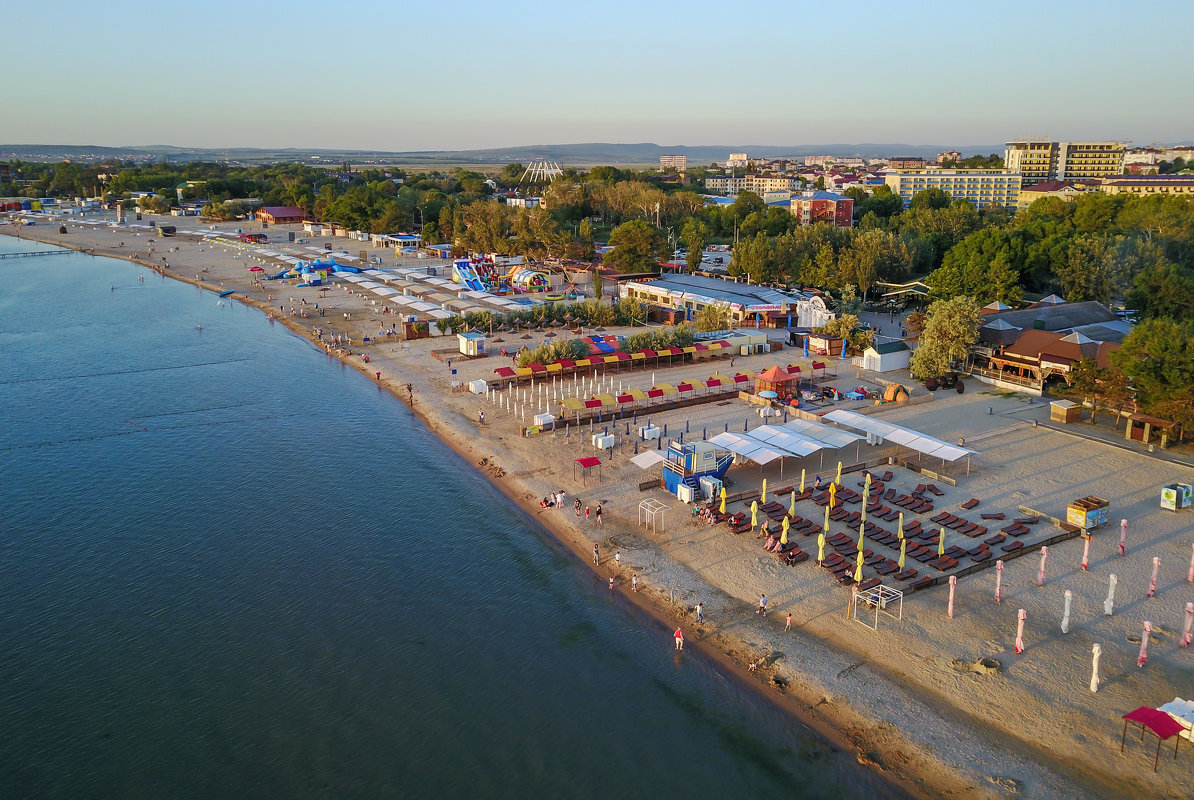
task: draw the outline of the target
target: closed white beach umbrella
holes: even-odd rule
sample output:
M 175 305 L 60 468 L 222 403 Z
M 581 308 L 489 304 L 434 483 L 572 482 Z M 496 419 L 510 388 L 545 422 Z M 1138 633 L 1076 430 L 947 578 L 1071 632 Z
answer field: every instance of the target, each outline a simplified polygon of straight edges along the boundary
M 1047 546 L 1042 546 L 1040 551 L 1041 557 L 1038 574 L 1037 581 L 1038 586 L 1043 586 L 1045 579 L 1045 568 L 1048 551 Z
M 1127 519 L 1121 519 L 1121 523 L 1119 547 L 1120 554 L 1121 556 L 1125 555 L 1126 549 L 1126 543 Z
M 1099 681 L 1099 661 L 1101 654 L 1101 647 L 1098 643 L 1092 644 L 1092 673 L 1090 685 L 1090 691 L 1093 693 L 1098 691 Z
M 957 581 L 956 575 L 949 575 L 949 590 L 948 607 L 947 611 L 948 617 L 952 619 L 954 616 L 954 606 L 955 592 Z
M 1187 648 L 1191 645 L 1192 635 L 1191 630 L 1194 623 L 1194 602 L 1187 602 L 1185 605 L 1183 633 L 1181 638 L 1180 643 L 1183 648 Z
M 1072 591 L 1067 589 L 1064 593 L 1064 607 L 1063 616 L 1061 624 L 1061 631 L 1064 633 L 1069 633 L 1069 627 L 1072 598 Z
M 1001 560 L 997 560 L 996 565 L 996 574 L 995 599 L 997 603 L 1001 603 L 1001 585 L 1004 566 L 1004 562 Z
M 1107 596 L 1104 602 L 1104 612 L 1106 616 L 1112 616 L 1114 608 L 1114 598 L 1117 581 L 1117 576 L 1114 574 L 1109 574 L 1109 587 Z
M 1138 667 L 1143 667 L 1147 662 L 1147 649 L 1149 641 L 1149 637 L 1152 630 L 1150 621 L 1144 621 L 1143 626 L 1141 645 L 1137 660 Z
M 1160 557 L 1153 557 L 1153 567 L 1150 581 L 1150 585 L 1147 593 L 1147 597 L 1153 597 L 1156 590 L 1156 583 L 1160 562 Z
M 1015 644 L 1015 652 L 1018 654 L 1023 653 L 1025 649 L 1023 639 L 1023 633 L 1026 620 L 1026 611 L 1019 608 L 1017 616 L 1018 621 L 1017 626 L 1017 630 Z

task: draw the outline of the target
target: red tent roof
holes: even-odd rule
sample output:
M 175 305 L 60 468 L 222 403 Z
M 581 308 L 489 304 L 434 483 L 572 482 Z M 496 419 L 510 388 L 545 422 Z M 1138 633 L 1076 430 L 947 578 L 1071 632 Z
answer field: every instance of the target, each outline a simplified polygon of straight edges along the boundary
M 634 396 L 630 394 L 620 394 L 616 396 L 617 403 L 628 403 L 634 401 Z
M 623 352 L 617 352 L 613 354 L 619 361 L 631 360 L 631 355 L 627 353 Z
M 659 389 L 652 389 L 645 392 L 649 398 L 655 398 L 663 396 L 663 390 Z
M 600 408 L 602 405 L 602 401 L 594 399 L 584 400 L 584 404 L 586 408 Z
M 570 359 L 562 359 L 557 362 L 561 367 L 566 368 L 574 368 L 576 365 L 574 360 Z
M 1154 708 L 1146 707 L 1140 707 L 1133 711 L 1123 715 L 1124 719 L 1140 723 L 1145 726 L 1161 739 L 1165 740 L 1183 732 L 1184 727 L 1167 713 Z
M 644 349 L 639 351 L 639 352 L 643 354 L 649 358 L 657 357 L 657 352 L 651 349 Z
M 506 378 L 515 377 L 516 374 L 514 369 L 510 367 L 501 367 L 494 369 L 494 372 L 501 377 Z
M 757 380 L 770 383 L 775 383 L 793 380 L 794 376 L 777 366 L 774 366 L 757 375 Z
M 589 468 L 600 465 L 602 462 L 596 457 L 591 456 L 589 457 L 583 457 L 574 459 L 574 462 L 579 464 L 584 468 Z
M 533 372 L 546 372 L 546 368 L 543 364 L 539 363 L 535 363 L 527 365 L 529 369 Z

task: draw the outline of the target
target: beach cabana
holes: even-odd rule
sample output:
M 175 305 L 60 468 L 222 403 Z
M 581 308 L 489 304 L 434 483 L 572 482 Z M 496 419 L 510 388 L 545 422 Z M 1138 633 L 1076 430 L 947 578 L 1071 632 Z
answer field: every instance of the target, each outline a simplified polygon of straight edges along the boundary
M 1126 735 L 1129 722 L 1140 724 L 1142 742 L 1146 730 L 1157 737 L 1157 745 L 1154 763 L 1154 772 L 1156 772 L 1159 764 L 1159 755 L 1162 742 L 1175 737 L 1174 759 L 1176 759 L 1184 727 L 1167 713 L 1154 708 L 1146 707 L 1140 707 L 1135 710 L 1123 715 L 1124 723 L 1124 728 L 1121 740 L 1121 754 L 1124 750 L 1126 745 Z
M 598 469 L 598 477 L 600 476 L 599 469 L 602 462 L 596 457 L 591 456 L 578 458 L 573 460 L 573 479 L 575 479 L 578 467 L 580 471 L 582 479 L 582 485 L 587 486 L 587 477 L 591 474 L 594 469 Z
M 791 393 L 799 379 L 776 365 L 758 374 L 754 380 L 756 394 L 763 391 L 773 391 L 779 396 L 784 397 Z

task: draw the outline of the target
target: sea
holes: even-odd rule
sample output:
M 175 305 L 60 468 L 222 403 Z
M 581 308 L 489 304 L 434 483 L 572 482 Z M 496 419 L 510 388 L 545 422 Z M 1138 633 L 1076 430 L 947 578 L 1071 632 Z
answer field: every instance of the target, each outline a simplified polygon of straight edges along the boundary
M 56 255 L 0 261 L 0 798 L 527 798 L 748 797 L 837 798 L 904 796 L 726 673 L 695 648 L 675 654 L 669 629 L 627 603 L 373 383 L 253 309 L 127 263 L 0 236 L 0 252 L 56 249 Z

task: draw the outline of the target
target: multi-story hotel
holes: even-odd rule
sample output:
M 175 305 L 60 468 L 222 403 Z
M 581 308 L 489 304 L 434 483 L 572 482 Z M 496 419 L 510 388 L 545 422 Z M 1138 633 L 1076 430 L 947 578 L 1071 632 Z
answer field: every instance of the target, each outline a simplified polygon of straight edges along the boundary
M 705 179 L 705 188 L 712 192 L 724 192 L 727 196 L 736 197 L 741 191 L 750 191 L 762 197 L 765 193 L 773 191 L 796 190 L 802 186 L 801 180 L 795 177 L 762 175 L 752 175 L 740 177 L 711 177 Z
M 1008 142 L 1005 154 L 1005 170 L 1023 175 L 1023 185 L 1028 186 L 1039 182 L 1093 179 L 1122 174 L 1126 147 L 1124 143 L 1112 141 L 1088 142 L 1061 142 L 1021 140 Z
M 687 155 L 660 155 L 660 170 L 663 171 L 669 169 L 673 169 L 679 172 L 685 172 L 687 167 Z
M 1014 212 L 1018 204 L 1022 178 L 1020 174 L 1002 170 L 991 170 L 933 169 L 926 169 L 899 171 L 893 170 L 884 172 L 884 180 L 894 193 L 900 195 L 905 208 L 916 193 L 933 188 L 939 189 L 949 194 L 951 198 L 968 200 L 979 208 L 996 208 Z

